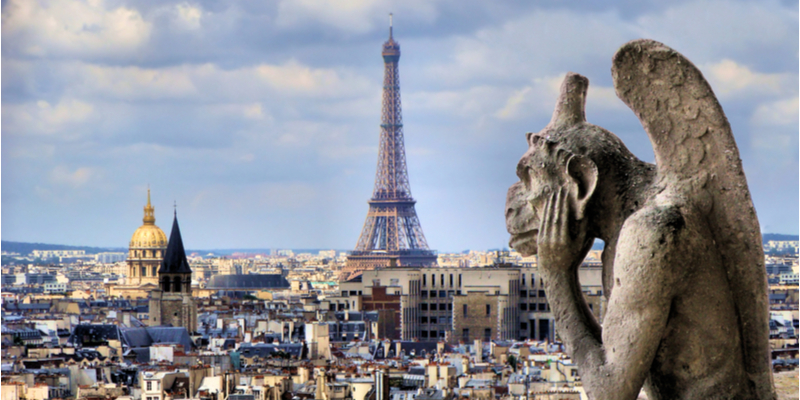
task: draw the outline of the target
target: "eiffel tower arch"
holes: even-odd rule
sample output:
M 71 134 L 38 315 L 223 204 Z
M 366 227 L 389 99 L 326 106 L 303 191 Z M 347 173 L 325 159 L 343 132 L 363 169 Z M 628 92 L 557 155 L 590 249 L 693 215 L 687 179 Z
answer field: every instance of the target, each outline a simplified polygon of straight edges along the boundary
M 362 271 L 380 267 L 399 266 L 431 266 L 437 263 L 437 253 L 429 249 L 415 210 L 415 201 L 411 195 L 405 154 L 398 69 L 398 63 L 400 56 L 400 46 L 393 38 L 393 31 L 390 18 L 389 38 L 383 45 L 382 55 L 385 63 L 382 102 L 382 118 L 378 161 L 373 194 L 369 202 L 369 210 L 355 250 L 348 255 L 341 279 L 351 279 L 360 275 Z

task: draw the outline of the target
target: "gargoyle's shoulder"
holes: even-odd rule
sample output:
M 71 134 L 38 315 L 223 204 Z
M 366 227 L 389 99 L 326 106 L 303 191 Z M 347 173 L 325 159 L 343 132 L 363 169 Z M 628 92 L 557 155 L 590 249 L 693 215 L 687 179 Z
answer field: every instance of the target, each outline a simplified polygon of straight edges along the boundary
M 643 250 L 656 256 L 664 257 L 669 253 L 680 249 L 689 250 L 691 246 L 691 238 L 697 236 L 692 231 L 696 230 L 697 221 L 693 220 L 694 214 L 688 206 L 668 202 L 646 206 L 634 213 L 626 220 L 620 233 L 620 243 L 629 250 Z
M 666 203 L 650 205 L 644 207 L 632 214 L 625 222 L 623 229 L 631 229 L 637 231 L 644 229 L 653 232 L 659 232 L 664 230 L 668 230 L 673 233 L 677 233 L 681 231 L 686 227 L 687 219 L 687 209 L 684 204 Z

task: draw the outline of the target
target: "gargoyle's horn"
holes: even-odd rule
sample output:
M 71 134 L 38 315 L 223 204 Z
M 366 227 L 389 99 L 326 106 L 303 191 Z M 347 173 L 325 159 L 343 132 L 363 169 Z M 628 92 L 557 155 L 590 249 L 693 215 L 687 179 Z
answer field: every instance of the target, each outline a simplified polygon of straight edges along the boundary
M 585 107 L 586 95 L 589 83 L 588 79 L 581 75 L 570 72 L 565 76 L 562 84 L 559 95 L 551 121 L 549 125 L 553 126 L 565 124 L 570 125 L 581 123 L 586 121 L 585 114 Z

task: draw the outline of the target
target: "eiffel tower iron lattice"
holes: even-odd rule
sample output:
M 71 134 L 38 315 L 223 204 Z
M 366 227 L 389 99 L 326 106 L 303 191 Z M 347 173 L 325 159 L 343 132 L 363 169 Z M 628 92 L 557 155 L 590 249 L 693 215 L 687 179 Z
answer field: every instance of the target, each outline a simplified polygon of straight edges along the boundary
M 367 217 L 356 247 L 348 256 L 346 264 L 342 272 L 342 279 L 350 279 L 360 275 L 361 271 L 388 266 L 426 266 L 435 265 L 437 261 L 436 253 L 429 249 L 414 207 L 416 202 L 411 195 L 405 154 L 398 69 L 398 63 L 400 56 L 400 46 L 393 38 L 391 19 L 390 15 L 389 39 L 383 44 L 382 55 L 385 63 L 382 103 L 382 117 L 379 153 L 374 189 Z

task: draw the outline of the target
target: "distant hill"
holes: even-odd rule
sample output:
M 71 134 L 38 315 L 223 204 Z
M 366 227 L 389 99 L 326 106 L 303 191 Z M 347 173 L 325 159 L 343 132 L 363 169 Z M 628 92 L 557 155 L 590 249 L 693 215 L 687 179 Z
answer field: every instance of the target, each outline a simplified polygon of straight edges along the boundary
M 778 241 L 798 241 L 800 237 L 799 235 L 792 235 L 780 234 L 769 233 L 762 234 L 762 241 L 764 245 L 769 241 L 773 240 Z
M 83 246 L 72 246 L 52 244 L 16 242 L 2 240 L 4 241 L 0 241 L 0 248 L 2 251 L 18 253 L 21 255 L 28 255 L 34 250 L 83 250 L 88 254 L 95 254 L 105 252 L 127 252 L 127 249 L 123 248 L 106 248 Z
M 34 250 L 83 250 L 88 254 L 95 254 L 105 252 L 127 252 L 128 248 L 110 248 L 83 246 L 73 246 L 53 244 L 18 242 L 8 241 L 2 240 L 0 244 L 2 251 L 18 253 L 22 255 L 28 255 Z M 210 253 L 223 256 L 236 253 L 263 254 L 270 254 L 271 249 L 267 248 L 251 248 L 249 249 L 214 249 L 210 250 L 204 249 L 186 249 L 186 254 L 197 253 L 203 255 Z M 306 253 L 316 254 L 322 250 L 332 250 L 328 248 L 322 249 L 291 249 L 295 254 Z M 335 250 L 341 252 L 346 250 Z

